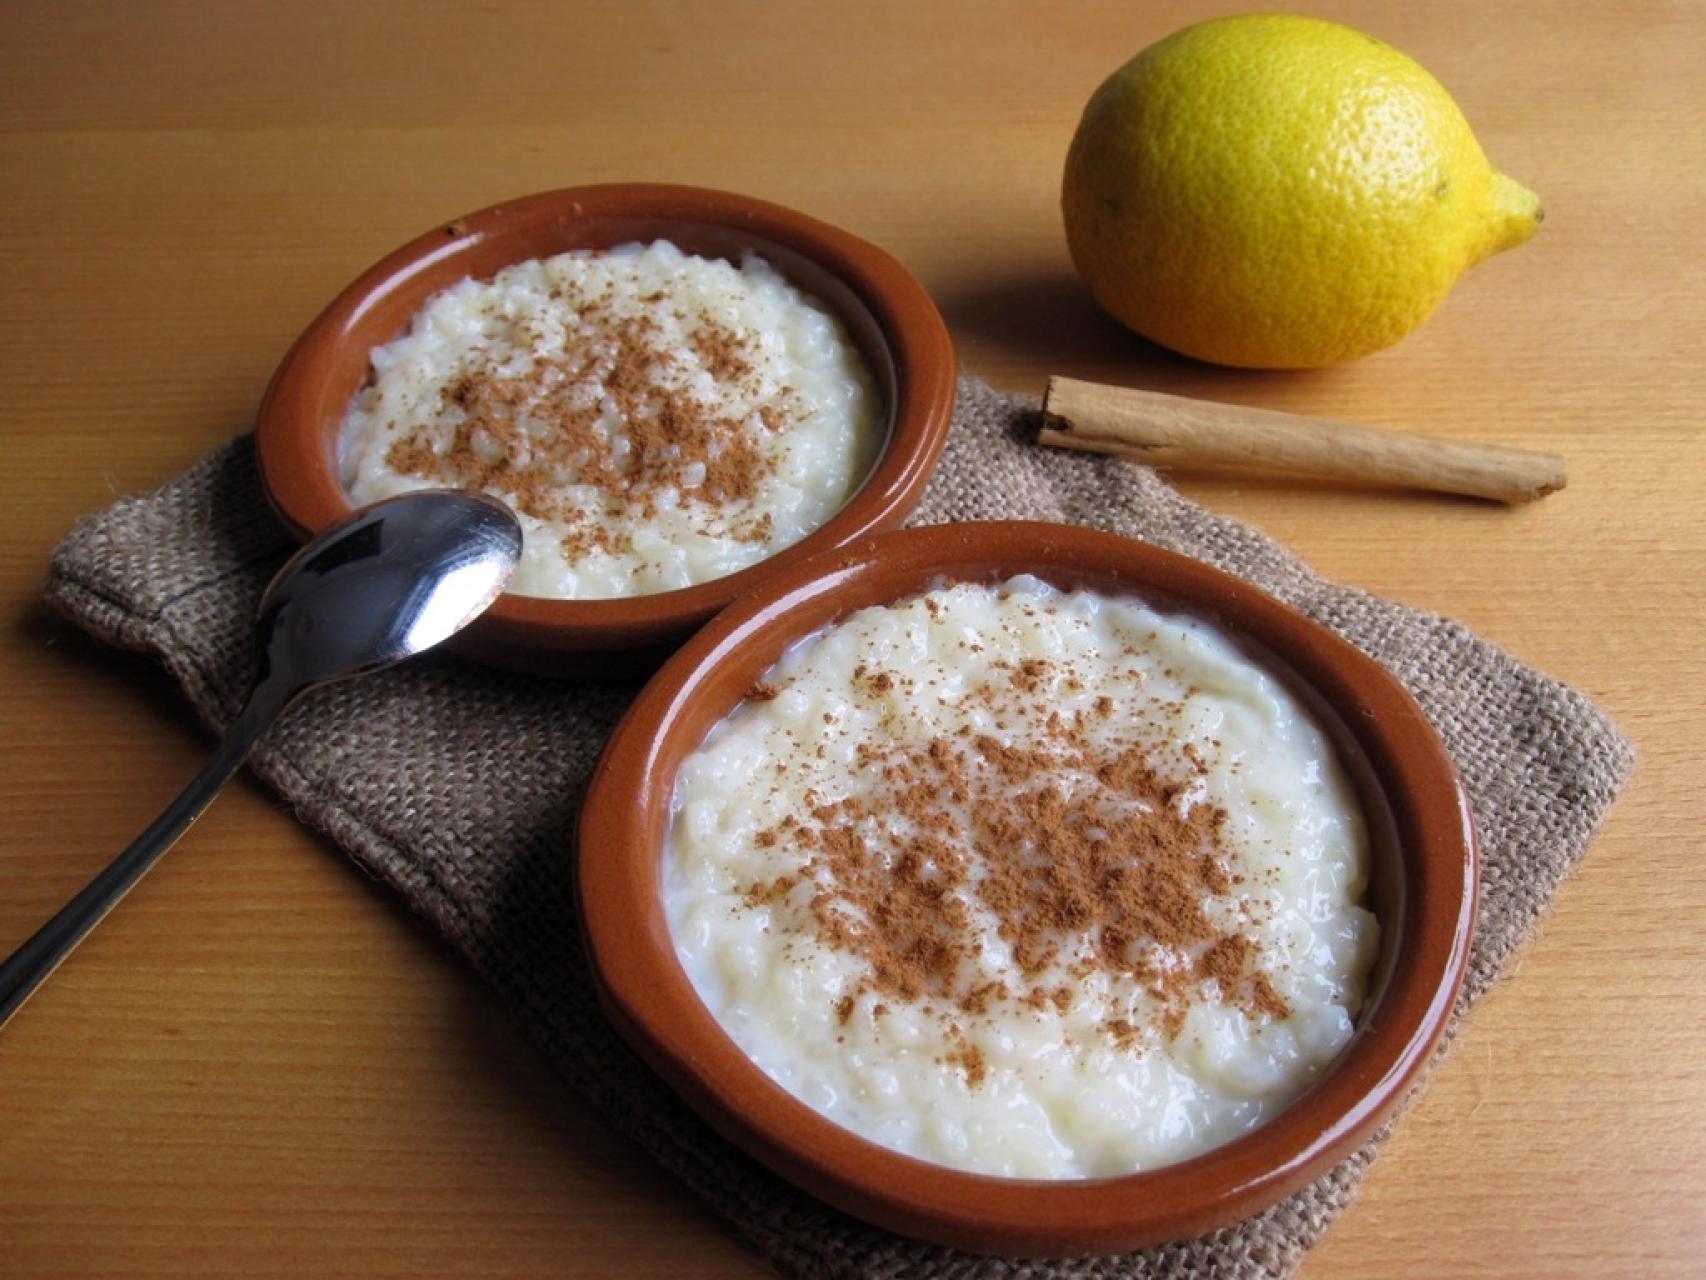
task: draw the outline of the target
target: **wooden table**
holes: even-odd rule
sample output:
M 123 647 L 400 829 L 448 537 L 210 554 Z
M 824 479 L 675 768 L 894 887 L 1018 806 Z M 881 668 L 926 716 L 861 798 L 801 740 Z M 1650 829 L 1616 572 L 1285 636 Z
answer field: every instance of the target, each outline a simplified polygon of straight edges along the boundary
M 0 473 L 0 807 L 0 949 L 13 946 L 144 824 L 195 768 L 209 744 L 163 679 L 141 661 L 102 652 L 38 605 L 49 549 L 79 514 L 158 483 L 248 424 L 273 363 L 323 301 L 384 250 L 438 221 L 519 192 L 620 177 L 738 188 L 808 210 L 888 247 L 921 276 L 948 316 L 966 368 L 1009 388 L 1037 390 L 1049 371 L 1564 452 L 1571 488 L 1526 510 L 1283 480 L 1179 476 L 1193 497 L 1272 531 L 1333 577 L 1454 616 L 1602 701 L 1635 738 L 1643 759 L 1634 783 L 1512 982 L 1484 1002 L 1307 1277 L 1693 1275 L 1706 1240 L 1701 711 L 1706 472 L 1696 451 L 1706 399 L 1699 238 L 1706 216 L 1706 26 L 1700 6 L 1559 7 L 1551 4 L 1313 5 L 1411 51 L 1456 93 L 1494 160 L 1542 192 L 1550 216 L 1535 242 L 1478 268 L 1421 334 L 1369 361 L 1308 375 L 1237 373 L 1184 363 L 1131 338 L 1098 315 L 1068 269 L 1056 206 L 1060 163 L 1083 100 L 1120 59 L 1203 12 L 1185 4 L 736 5 L 12 3 L 0 12 L 0 369 L 8 458 Z M 760 1268 L 720 1224 L 550 1078 L 478 986 L 414 921 L 248 782 L 235 787 L 0 1037 L 0 1272 L 8 1276 L 751 1276 Z

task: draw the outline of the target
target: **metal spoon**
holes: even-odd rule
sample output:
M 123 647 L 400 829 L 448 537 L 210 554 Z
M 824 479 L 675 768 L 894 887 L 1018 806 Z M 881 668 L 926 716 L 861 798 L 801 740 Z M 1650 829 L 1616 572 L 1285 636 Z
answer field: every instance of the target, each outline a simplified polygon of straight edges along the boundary
M 1 1026 L 203 811 L 239 767 L 260 735 L 293 700 L 314 686 L 382 668 L 438 644 L 466 626 L 497 598 L 519 559 L 523 534 L 514 516 L 497 500 L 460 492 L 432 491 L 403 495 L 364 508 L 305 545 L 278 572 L 263 595 L 257 618 L 258 676 L 249 697 L 203 770 L 160 817 L 0 966 Z

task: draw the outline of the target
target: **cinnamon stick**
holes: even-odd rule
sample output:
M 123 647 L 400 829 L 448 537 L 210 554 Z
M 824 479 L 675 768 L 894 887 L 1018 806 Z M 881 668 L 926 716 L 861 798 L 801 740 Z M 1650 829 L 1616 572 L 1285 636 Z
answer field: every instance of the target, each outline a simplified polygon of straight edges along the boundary
M 1527 502 L 1565 487 L 1565 463 L 1559 455 L 1484 444 L 1450 441 L 1351 423 L 1052 377 L 1043 402 L 1044 427 L 1038 439 L 1045 445 L 1127 456 L 1156 465 L 1202 462 L 1240 464 L 1475 496 L 1507 503 Z

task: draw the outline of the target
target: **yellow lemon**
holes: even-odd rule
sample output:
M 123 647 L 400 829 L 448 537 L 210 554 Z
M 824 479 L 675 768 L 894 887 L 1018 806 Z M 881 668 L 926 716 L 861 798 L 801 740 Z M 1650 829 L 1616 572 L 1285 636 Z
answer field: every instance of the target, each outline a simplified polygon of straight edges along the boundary
M 1110 77 L 1091 98 L 1069 150 L 1063 186 L 1063 212 L 1072 261 L 1104 309 L 1147 338 L 1200 359 L 1246 367 L 1305 367 L 1356 358 L 1394 343 L 1426 319 L 1470 265 L 1529 238 L 1543 217 L 1537 196 L 1491 167 L 1454 100 L 1418 63 L 1375 38 L 1331 22 L 1287 15 L 1218 18 L 1183 29 L 1140 53 Z

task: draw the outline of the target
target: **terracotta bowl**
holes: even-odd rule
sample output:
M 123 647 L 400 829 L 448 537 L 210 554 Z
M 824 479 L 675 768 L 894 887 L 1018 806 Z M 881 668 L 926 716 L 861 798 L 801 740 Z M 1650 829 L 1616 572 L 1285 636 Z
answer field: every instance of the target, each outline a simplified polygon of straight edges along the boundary
M 586 675 L 588 665 L 572 655 L 598 651 L 597 671 L 649 666 L 727 603 L 788 566 L 873 533 L 898 526 L 921 497 L 950 425 L 957 367 L 946 326 L 924 289 L 896 260 L 870 244 L 795 211 L 738 195 L 680 186 L 624 184 L 558 190 L 496 205 L 435 228 L 377 263 L 334 299 L 288 352 L 269 387 L 259 414 L 258 455 L 265 490 L 281 518 L 299 538 L 311 536 L 352 510 L 338 476 L 336 437 L 350 399 L 368 375 L 370 350 L 403 334 L 414 312 L 434 293 L 466 277 L 484 278 L 515 262 L 581 248 L 606 248 L 634 240 L 668 238 L 686 251 L 734 260 L 749 249 L 839 313 L 874 373 L 888 411 L 887 442 L 861 488 L 835 516 L 801 542 L 741 572 L 680 590 L 622 599 L 570 601 L 506 594 L 456 642 L 464 653 L 489 663 L 543 674 Z
M 1402 1098 L 1442 1034 L 1464 971 L 1475 911 L 1477 866 L 1469 809 L 1445 750 L 1417 705 L 1389 674 L 1352 646 L 1273 599 L 1201 563 L 1111 535 L 1047 524 L 994 523 L 941 526 L 884 535 L 778 573 L 703 629 L 657 673 L 615 731 L 592 782 L 580 822 L 578 883 L 585 941 L 608 1014 L 637 1051 L 717 1131 L 795 1184 L 856 1216 L 913 1237 L 981 1252 L 1045 1256 L 1116 1252 L 1195 1235 L 1259 1211 L 1306 1184 L 1355 1150 Z M 1353 1039 L 1313 1088 L 1262 1128 L 1194 1159 L 1146 1173 L 1077 1182 L 1006 1179 L 951 1170 L 882 1148 L 829 1121 L 771 1081 L 722 1030 L 679 966 L 660 901 L 660 858 L 678 766 L 790 644 L 857 609 L 913 596 L 945 579 L 996 582 L 1025 571 L 1063 588 L 1090 587 L 1134 596 L 1215 622 L 1306 701 L 1335 740 L 1370 821 L 1374 857 L 1367 902 L 1382 924 L 1381 949 Z

